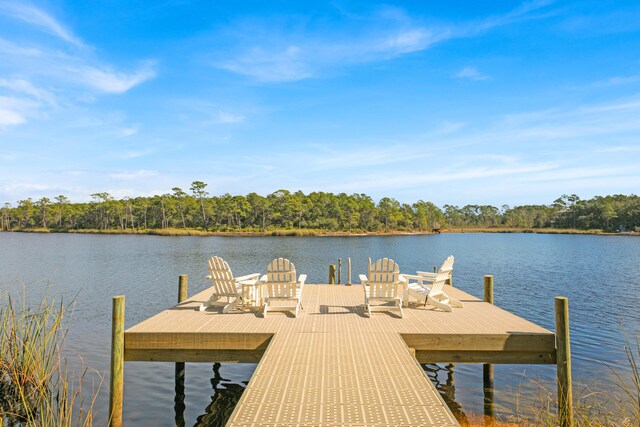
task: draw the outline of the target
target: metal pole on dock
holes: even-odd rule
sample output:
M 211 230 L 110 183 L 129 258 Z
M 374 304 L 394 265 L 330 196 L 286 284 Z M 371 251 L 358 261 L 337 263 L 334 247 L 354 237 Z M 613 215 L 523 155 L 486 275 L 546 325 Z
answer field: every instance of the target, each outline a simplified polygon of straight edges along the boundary
M 555 297 L 556 344 L 557 374 L 558 396 L 558 422 L 561 427 L 573 427 L 573 422 L 572 382 L 571 371 L 571 360 L 570 341 L 569 320 L 568 299 L 565 297 Z
M 124 320 L 125 296 L 114 296 L 112 306 L 112 336 L 111 355 L 110 378 L 109 424 L 110 427 L 122 427 L 123 392 L 124 368 Z
M 340 284 L 341 284 L 341 270 L 342 262 L 341 258 L 338 258 L 337 278 L 337 283 Z
M 335 284 L 335 279 L 336 267 L 334 264 L 330 264 L 329 267 L 329 284 Z
M 352 284 L 351 279 L 352 275 L 351 266 L 351 260 L 349 256 L 347 261 L 348 267 L 348 277 L 347 286 L 349 286 Z
M 483 364 L 483 379 L 484 401 L 484 412 L 485 426 L 494 426 L 495 415 L 494 392 L 494 368 L 493 364 Z M 494 280 L 493 275 L 484 275 L 484 301 L 490 304 L 494 304 L 494 297 L 493 288 Z
M 184 414 L 185 408 L 184 402 L 185 398 L 184 388 L 185 378 L 185 362 L 177 362 L 175 365 L 175 396 L 174 400 L 175 422 L 176 426 L 181 427 L 185 426 Z M 185 301 L 188 297 L 188 275 L 179 275 L 178 294 L 178 303 Z

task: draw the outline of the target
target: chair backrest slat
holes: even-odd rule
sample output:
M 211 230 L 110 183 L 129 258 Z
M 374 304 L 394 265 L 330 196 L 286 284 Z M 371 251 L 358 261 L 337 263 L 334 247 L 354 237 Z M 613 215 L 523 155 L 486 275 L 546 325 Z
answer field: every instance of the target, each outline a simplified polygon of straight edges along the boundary
M 452 255 L 445 260 L 439 271 L 444 272 L 448 272 L 450 273 L 452 271 L 454 262 L 454 256 Z
M 287 259 L 281 258 L 276 258 L 267 267 L 267 277 L 266 288 L 269 297 L 276 298 L 291 298 L 296 296 L 297 280 L 295 265 Z
M 447 280 L 450 276 L 450 271 L 441 271 L 437 273 L 436 278 L 430 290 L 429 295 L 436 295 L 442 293 L 443 288 Z
M 214 256 L 208 260 L 208 267 L 214 289 L 213 294 L 234 294 L 238 293 L 232 272 L 227 262 L 218 256 Z
M 370 264 L 368 274 L 369 293 L 370 297 L 387 298 L 394 298 L 398 296 L 399 280 L 399 265 L 392 260 L 387 258 L 377 260 L 375 263 Z

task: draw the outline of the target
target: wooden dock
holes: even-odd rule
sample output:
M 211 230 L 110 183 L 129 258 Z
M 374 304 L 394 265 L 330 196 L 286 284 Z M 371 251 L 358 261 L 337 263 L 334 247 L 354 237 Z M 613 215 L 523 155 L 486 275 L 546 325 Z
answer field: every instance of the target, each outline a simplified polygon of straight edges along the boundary
M 457 422 L 419 364 L 445 362 L 468 363 L 556 363 L 556 346 L 554 333 L 455 288 L 448 287 L 447 293 L 464 302 L 465 307 L 449 313 L 433 310 L 420 304 L 404 310 L 404 319 L 393 313 L 374 313 L 370 319 L 365 315 L 363 286 L 305 285 L 302 303 L 304 308 L 296 319 L 286 313 L 270 313 L 265 319 L 257 312 L 239 310 L 224 315 L 215 310 L 197 311 L 197 307 L 208 299 L 210 291 L 206 290 L 124 331 L 124 361 L 218 362 L 260 362 L 229 421 L 228 426 L 306 426 L 310 425 L 383 426 L 391 425 L 422 426 L 458 426 Z

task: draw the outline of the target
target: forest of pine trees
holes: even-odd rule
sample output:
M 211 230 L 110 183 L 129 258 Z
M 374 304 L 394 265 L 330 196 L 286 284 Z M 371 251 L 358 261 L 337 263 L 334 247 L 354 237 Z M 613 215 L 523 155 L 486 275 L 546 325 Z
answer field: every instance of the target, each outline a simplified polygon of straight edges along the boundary
M 91 194 L 92 201 L 87 203 L 73 203 L 63 194 L 52 199 L 45 197 L 35 201 L 28 199 L 18 201 L 16 207 L 7 202 L 0 210 L 0 231 L 47 229 L 55 231 L 80 230 L 123 230 L 192 229 L 212 231 L 261 231 L 285 229 L 308 229 L 339 232 L 430 231 L 436 229 L 475 227 L 548 228 L 589 230 L 598 229 L 610 232 L 640 231 L 640 197 L 635 195 L 597 196 L 589 200 L 582 200 L 577 195 L 562 196 L 549 205 L 534 205 L 514 206 L 468 205 L 461 207 L 447 204 L 440 208 L 428 201 L 419 200 L 412 204 L 402 203 L 386 196 L 377 202 L 365 194 L 336 194 L 321 192 L 302 193 L 279 190 L 266 196 L 255 194 L 210 196 L 206 190 L 207 184 L 195 180 L 188 192 L 176 187 L 166 194 L 146 197 L 115 199 L 107 192 Z

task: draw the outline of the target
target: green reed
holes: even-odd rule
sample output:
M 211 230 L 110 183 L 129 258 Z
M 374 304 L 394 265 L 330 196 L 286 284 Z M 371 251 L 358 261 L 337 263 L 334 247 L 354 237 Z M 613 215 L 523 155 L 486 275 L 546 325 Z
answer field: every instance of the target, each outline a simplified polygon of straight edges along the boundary
M 597 384 L 590 386 L 586 385 L 574 386 L 574 426 L 579 427 L 633 427 L 640 426 L 640 367 L 638 363 L 640 359 L 640 345 L 637 338 L 634 346 L 627 340 L 624 348 L 631 374 L 629 379 L 614 368 L 609 367 L 615 379 L 615 386 L 619 389 L 620 393 L 611 393 L 598 390 L 602 387 Z M 495 423 L 496 427 L 505 426 L 545 426 L 550 427 L 558 425 L 556 391 L 550 390 L 540 383 L 530 379 L 537 387 L 538 393 L 530 405 L 521 405 L 519 392 L 515 394 L 516 406 L 516 414 L 506 420 L 500 420 Z M 483 423 L 469 425 L 485 425 Z
M 40 302 L 34 305 L 27 304 L 26 295 L 17 303 L 8 295 L 0 307 L 0 426 L 68 426 L 72 425 L 91 426 L 93 421 L 93 406 L 98 390 L 92 392 L 86 402 L 82 387 L 87 370 L 79 374 L 69 371 L 66 361 L 62 354 L 62 345 L 66 336 L 65 315 L 69 307 L 44 297 Z

